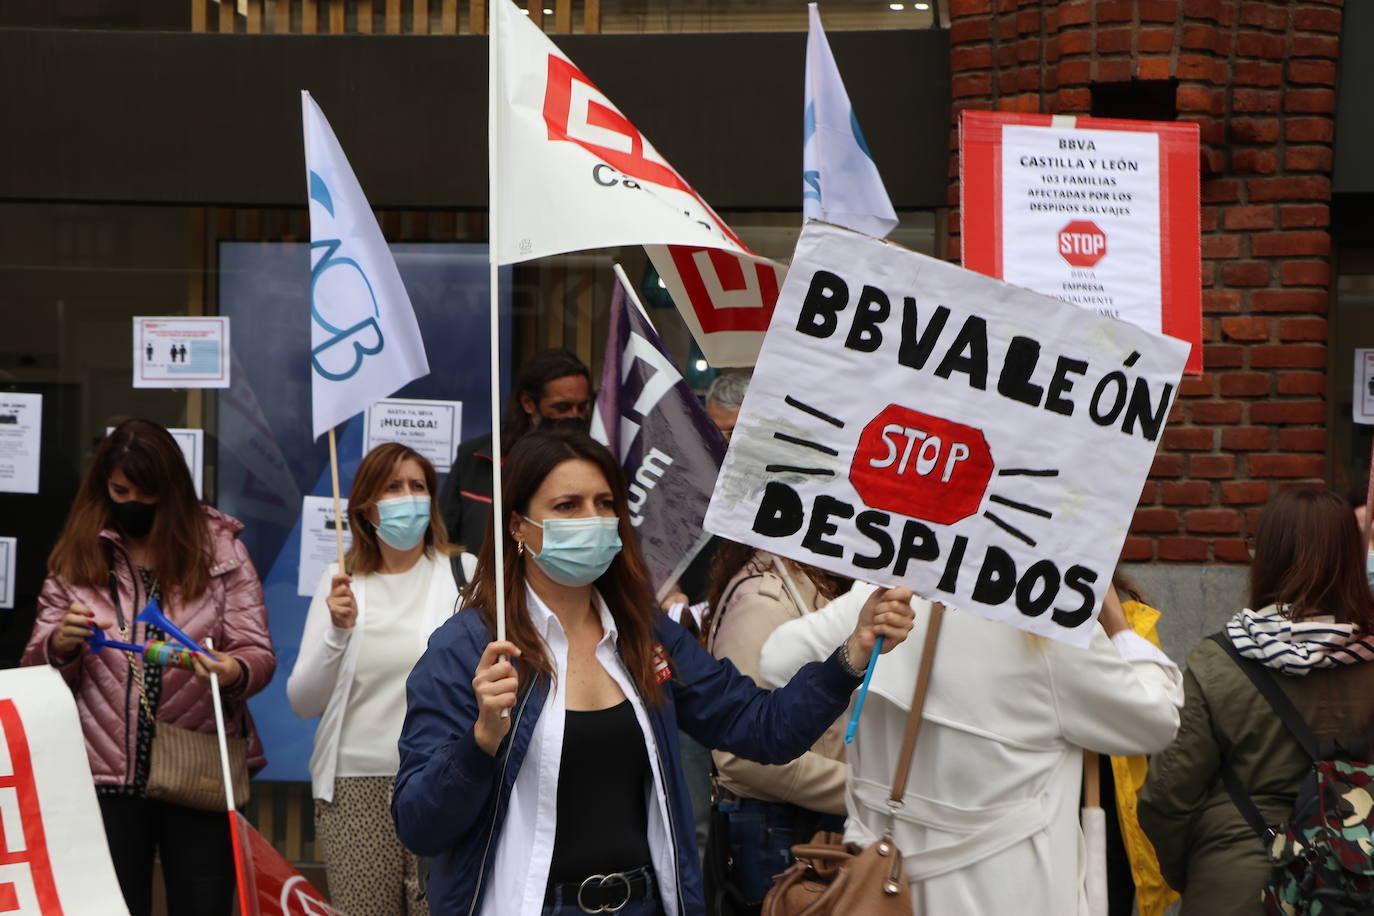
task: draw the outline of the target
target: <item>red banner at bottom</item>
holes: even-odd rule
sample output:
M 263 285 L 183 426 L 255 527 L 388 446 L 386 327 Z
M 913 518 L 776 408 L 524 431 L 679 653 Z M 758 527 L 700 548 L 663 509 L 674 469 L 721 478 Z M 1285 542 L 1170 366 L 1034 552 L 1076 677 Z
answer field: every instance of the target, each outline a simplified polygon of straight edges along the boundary
M 328 904 L 324 895 L 310 884 L 249 822 L 235 811 L 229 814 L 234 841 L 235 857 L 242 916 L 345 916 Z

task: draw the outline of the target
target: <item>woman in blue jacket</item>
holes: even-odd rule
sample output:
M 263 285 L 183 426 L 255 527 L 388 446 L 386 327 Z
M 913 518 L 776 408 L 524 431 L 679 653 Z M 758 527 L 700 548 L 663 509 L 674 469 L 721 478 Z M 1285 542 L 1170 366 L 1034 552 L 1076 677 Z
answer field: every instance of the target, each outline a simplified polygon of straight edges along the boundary
M 678 762 L 678 727 L 704 744 L 764 763 L 785 763 L 805 752 L 844 710 L 880 634 L 886 650 L 902 641 L 912 626 L 909 590 L 880 591 L 868 602 L 852 635 L 824 662 L 807 665 L 785 686 L 771 693 L 703 650 L 692 636 L 657 610 L 630 520 L 623 477 L 611 453 L 582 433 L 529 433 L 506 456 L 501 478 L 510 514 L 503 522 L 508 641 L 493 642 L 494 547 L 490 526 L 462 611 L 437 630 L 407 683 L 408 702 L 392 809 L 400 838 L 416 853 L 435 857 L 428 886 L 432 916 L 557 916 L 604 911 L 626 916 L 701 916 L 704 906 L 690 804 Z

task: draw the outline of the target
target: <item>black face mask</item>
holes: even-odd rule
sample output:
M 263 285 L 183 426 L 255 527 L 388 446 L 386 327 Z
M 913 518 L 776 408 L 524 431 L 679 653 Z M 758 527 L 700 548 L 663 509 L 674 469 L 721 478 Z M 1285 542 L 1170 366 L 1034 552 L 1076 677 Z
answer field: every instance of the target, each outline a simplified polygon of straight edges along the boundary
M 590 427 L 590 420 L 574 416 L 558 418 L 551 418 L 538 415 L 535 420 L 534 428 L 541 431 L 552 432 L 576 432 L 587 433 Z
M 127 537 L 137 539 L 144 537 L 150 532 L 154 522 L 157 505 L 133 500 L 118 502 L 110 500 L 111 516 L 116 528 Z

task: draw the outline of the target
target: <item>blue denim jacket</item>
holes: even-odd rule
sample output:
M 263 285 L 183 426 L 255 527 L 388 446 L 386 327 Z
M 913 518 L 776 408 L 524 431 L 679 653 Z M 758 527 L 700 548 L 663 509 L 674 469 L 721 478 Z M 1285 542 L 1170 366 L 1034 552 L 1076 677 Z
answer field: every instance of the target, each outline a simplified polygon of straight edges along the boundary
M 391 809 L 401 841 L 416 854 L 434 857 L 428 891 L 431 916 L 477 916 L 487 886 L 512 789 L 549 690 L 548 678 L 540 676 L 523 686 L 512 715 L 512 727 L 493 758 L 476 744 L 473 729 L 478 707 L 470 684 L 483 651 L 493 637 L 479 612 L 467 609 L 455 615 L 431 636 L 428 647 L 407 681 L 408 708 L 399 744 L 400 762 Z M 663 615 L 656 626 L 656 636 L 672 661 L 673 678 L 663 686 L 666 702 L 657 707 L 646 702 L 667 783 L 669 820 L 679 874 L 678 909 L 681 916 L 702 916 L 705 907 L 689 797 L 678 760 L 678 727 L 700 742 L 761 763 L 783 764 L 805 752 L 844 711 L 858 680 L 848 675 L 834 658 L 804 666 L 788 684 L 775 691 L 763 690 L 726 660 L 712 658 L 686 630 Z

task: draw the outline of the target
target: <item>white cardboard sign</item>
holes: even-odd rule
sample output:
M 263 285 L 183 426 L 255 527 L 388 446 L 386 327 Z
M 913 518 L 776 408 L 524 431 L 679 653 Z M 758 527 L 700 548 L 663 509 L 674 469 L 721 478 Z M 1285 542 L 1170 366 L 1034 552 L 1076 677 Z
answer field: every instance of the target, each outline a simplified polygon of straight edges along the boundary
M 230 384 L 230 325 L 228 316 L 198 317 L 140 317 L 133 319 L 133 388 L 228 388 Z
M 837 227 L 810 222 L 801 236 L 704 524 L 708 531 L 861 580 L 908 586 L 926 598 L 1080 646 L 1088 641 L 1188 355 L 1188 344 Z
M 76 706 L 70 689 L 54 669 L 44 665 L 0 671 L 0 821 L 4 825 L 0 838 L 0 911 L 18 916 L 58 916 L 62 914 L 88 914 L 92 916 L 129 916 L 112 866 Z
M 369 406 L 366 412 L 363 453 L 367 454 L 377 445 L 387 442 L 396 442 L 412 448 L 431 462 L 440 476 L 449 473 L 459 443 L 462 405 L 461 401 L 420 399 L 382 399 Z
M 299 556 L 297 592 L 299 596 L 313 597 L 321 576 L 329 563 L 337 562 L 338 554 L 332 496 L 318 496 L 308 495 L 303 497 L 301 520 L 301 538 Z M 346 553 L 351 545 L 351 532 L 348 527 L 348 502 L 346 498 L 340 498 L 340 511 L 343 515 L 343 546 Z

